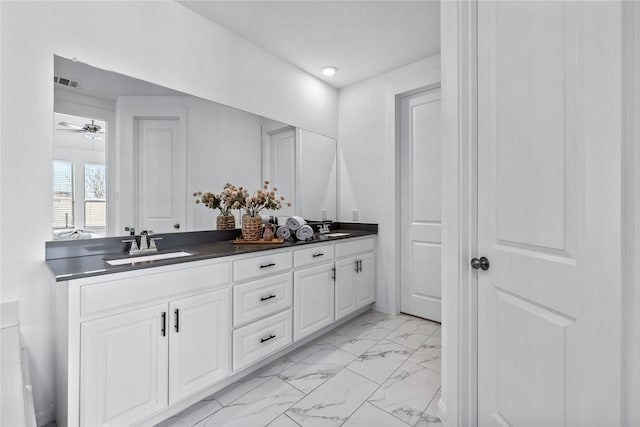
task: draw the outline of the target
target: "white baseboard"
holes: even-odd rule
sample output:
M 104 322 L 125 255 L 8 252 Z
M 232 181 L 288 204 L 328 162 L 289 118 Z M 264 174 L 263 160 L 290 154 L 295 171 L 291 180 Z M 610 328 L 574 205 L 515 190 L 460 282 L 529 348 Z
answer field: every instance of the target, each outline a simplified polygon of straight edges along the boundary
M 54 405 L 51 405 L 49 408 L 36 412 L 36 420 L 38 426 L 44 426 L 51 423 L 55 421 L 55 414 Z
M 373 306 L 372 309 L 378 311 L 389 314 L 388 308 L 386 304 L 380 304 L 376 302 Z
M 446 416 L 446 404 L 442 401 L 444 400 L 440 399 L 437 406 L 437 414 L 440 419 L 445 426 L 447 425 Z

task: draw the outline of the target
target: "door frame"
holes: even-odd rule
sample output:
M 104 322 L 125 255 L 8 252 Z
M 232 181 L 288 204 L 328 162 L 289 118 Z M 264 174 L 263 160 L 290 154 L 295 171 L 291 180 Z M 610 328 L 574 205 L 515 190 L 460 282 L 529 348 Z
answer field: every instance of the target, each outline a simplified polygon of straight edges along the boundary
M 476 1 L 463 2 L 441 2 L 442 89 L 443 139 L 446 143 L 443 148 L 443 198 L 442 239 L 443 243 L 442 274 L 443 286 L 442 391 L 437 413 L 447 426 L 477 426 L 477 277 L 469 267 L 469 260 L 477 255 L 477 7 Z
M 623 342 L 622 355 L 623 382 L 622 420 L 623 425 L 630 425 L 640 419 L 640 407 L 636 404 L 640 396 L 640 325 L 640 313 L 638 309 L 640 305 L 640 267 L 637 263 L 637 258 L 640 254 L 640 226 L 637 219 L 640 214 L 640 152 L 637 142 L 640 135 L 640 60 L 640 5 L 635 2 L 625 2 L 622 6 L 622 32 L 623 84 L 622 151 L 623 155 L 622 170 L 622 226 L 624 231 L 622 238 L 622 278 L 623 282 L 622 291 L 623 302 L 622 307 Z
M 443 134 L 444 146 L 443 201 L 443 241 L 448 245 L 443 250 L 443 343 L 442 396 L 438 406 L 438 414 L 447 425 L 472 426 L 477 425 L 477 287 L 477 278 L 469 266 L 469 260 L 477 254 L 477 0 L 466 2 L 441 2 L 441 19 Z M 627 423 L 640 417 L 640 409 L 635 404 L 640 396 L 640 329 L 638 325 L 640 300 L 640 266 L 636 265 L 636 257 L 640 252 L 640 170 L 640 150 L 636 145 L 640 130 L 640 59 L 640 5 L 630 2 L 622 2 L 622 41 L 623 66 L 622 147 L 624 158 L 622 164 L 622 257 L 623 263 L 622 290 L 625 303 L 623 307 L 623 352 L 622 377 L 628 380 L 623 385 L 622 420 Z
M 390 179 L 393 179 L 393 187 L 394 191 L 393 198 L 395 207 L 392 212 L 393 217 L 391 221 L 393 231 L 389 238 L 391 244 L 387 246 L 393 253 L 382 257 L 378 252 L 376 266 L 380 266 L 384 264 L 381 259 L 393 260 L 389 268 L 393 279 L 387 288 L 387 306 L 376 304 L 376 308 L 381 311 L 396 315 L 400 313 L 400 224 L 400 210 L 399 206 L 400 198 L 400 130 L 399 123 L 400 107 L 399 102 L 401 97 L 417 92 L 441 87 L 441 76 L 440 67 L 429 69 L 417 76 L 413 76 L 400 81 L 388 84 L 386 90 L 387 118 L 387 152 L 386 158 L 390 160 L 389 169 L 391 170 Z M 386 275 L 380 273 L 380 267 L 376 267 L 376 277 L 383 277 Z M 380 279 L 376 279 L 376 287 Z

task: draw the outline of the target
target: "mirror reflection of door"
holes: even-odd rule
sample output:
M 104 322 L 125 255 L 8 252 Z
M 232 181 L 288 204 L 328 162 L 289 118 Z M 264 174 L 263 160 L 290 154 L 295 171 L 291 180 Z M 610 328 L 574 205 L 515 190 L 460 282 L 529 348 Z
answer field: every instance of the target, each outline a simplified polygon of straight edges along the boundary
M 107 137 L 105 121 L 97 118 L 83 117 L 54 112 L 53 200 L 53 217 L 52 227 L 54 240 L 100 237 L 105 236 L 107 221 L 107 201 L 106 150 Z
M 178 231 L 185 231 L 186 213 L 185 205 L 186 191 L 184 180 L 186 166 L 184 156 L 181 152 L 186 143 L 182 138 L 179 118 L 167 117 L 163 118 L 138 118 L 137 123 L 138 213 L 139 219 L 138 226 L 140 230 L 151 230 L 156 233 L 164 233 Z
M 277 212 L 277 216 L 284 217 L 290 216 L 294 214 L 297 205 L 296 188 L 296 173 L 295 150 L 296 144 L 295 129 L 292 127 L 286 127 L 275 130 L 266 132 L 263 150 L 264 152 L 264 180 L 270 181 L 270 183 L 278 189 L 278 193 L 285 196 L 287 200 L 292 202 L 292 207 L 285 206 Z

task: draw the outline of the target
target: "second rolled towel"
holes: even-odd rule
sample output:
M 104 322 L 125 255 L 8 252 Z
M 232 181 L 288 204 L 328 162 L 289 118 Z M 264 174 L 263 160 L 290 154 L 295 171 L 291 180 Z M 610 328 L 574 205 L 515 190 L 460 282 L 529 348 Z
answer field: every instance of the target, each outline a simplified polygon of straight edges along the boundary
M 296 231 L 296 238 L 301 241 L 308 240 L 313 238 L 314 232 L 311 226 L 305 224 Z
M 291 230 L 285 226 L 279 226 L 276 232 L 276 236 L 285 240 L 291 238 Z
M 306 224 L 306 222 L 302 217 L 298 216 L 293 216 L 288 218 L 286 222 L 286 226 L 292 231 L 296 231 Z

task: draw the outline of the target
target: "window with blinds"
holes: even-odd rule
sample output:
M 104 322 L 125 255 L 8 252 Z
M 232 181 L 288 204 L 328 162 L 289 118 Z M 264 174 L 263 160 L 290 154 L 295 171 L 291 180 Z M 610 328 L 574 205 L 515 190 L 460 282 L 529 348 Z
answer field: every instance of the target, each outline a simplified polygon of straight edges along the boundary
M 84 199 L 84 209 L 85 207 L 84 217 L 85 227 L 106 227 L 106 176 L 104 164 L 84 163 L 84 184 L 85 190 Z
M 53 160 L 53 225 L 54 229 L 69 228 L 74 228 L 74 193 L 73 188 L 74 176 L 73 172 L 74 168 L 73 162 L 62 160 Z

